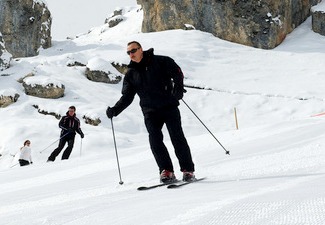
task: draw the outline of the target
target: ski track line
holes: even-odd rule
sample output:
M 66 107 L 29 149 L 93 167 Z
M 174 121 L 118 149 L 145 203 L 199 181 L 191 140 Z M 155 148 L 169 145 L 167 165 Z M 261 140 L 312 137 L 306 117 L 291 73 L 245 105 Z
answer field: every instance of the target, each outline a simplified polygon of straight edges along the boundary
M 228 162 L 226 166 L 222 165 L 218 166 L 227 171 L 227 168 L 232 169 L 235 174 L 241 174 L 241 176 L 248 177 L 253 175 L 256 176 L 261 176 L 271 174 L 282 174 L 285 172 L 292 172 L 303 169 L 309 171 L 316 169 L 321 168 L 324 163 L 325 157 L 323 149 L 319 147 L 310 146 L 306 146 L 302 148 L 298 149 L 293 148 L 289 150 L 280 152 L 260 155 L 254 155 L 249 157 L 243 158 L 245 157 L 237 158 L 230 162 Z M 302 159 L 304 159 L 303 164 Z
M 233 225 L 237 224 L 246 225 L 259 225 L 263 224 L 272 225 L 295 225 L 299 224 L 320 225 L 325 225 L 325 198 L 312 198 L 314 199 L 298 200 L 272 201 L 266 202 L 248 202 L 236 203 L 236 205 L 229 210 L 227 208 L 222 210 L 217 213 L 210 213 L 210 216 L 206 216 L 200 223 L 208 225 L 222 225 L 226 224 Z M 194 225 L 198 223 L 190 223 Z
M 106 186 L 97 188 L 91 189 L 86 190 L 76 191 L 66 194 L 54 195 L 53 197 L 43 198 L 40 200 L 33 200 L 25 202 L 6 205 L 4 203 L 0 208 L 0 215 L 6 215 L 12 213 L 23 212 L 30 209 L 59 206 L 60 205 L 64 205 L 67 203 L 71 203 L 92 198 L 107 196 L 109 195 L 110 199 L 109 200 L 110 204 L 124 199 L 129 199 L 130 197 L 134 197 L 138 196 L 135 192 L 131 192 L 132 196 L 129 194 L 121 196 L 110 195 L 114 192 L 119 192 L 119 188 L 110 189 Z
M 94 163 L 91 167 L 89 164 L 82 166 L 78 166 L 75 168 L 64 169 L 60 169 L 60 171 L 52 172 L 47 172 L 47 174 L 29 178 L 7 183 L 1 183 L 0 189 L 0 193 L 2 194 L 19 191 L 21 190 L 28 189 L 44 185 L 47 185 L 68 180 L 74 179 L 89 175 L 100 172 L 105 171 L 109 169 L 109 165 L 105 162 L 98 164 Z
M 94 218 L 96 218 L 96 224 L 107 224 L 107 218 L 100 222 L 97 219 L 99 215 L 103 214 L 103 208 L 109 207 L 109 206 L 119 202 L 122 198 L 122 200 L 130 198 L 130 196 L 121 198 L 109 198 L 104 204 L 102 200 L 102 196 L 96 196 L 101 199 L 95 203 L 90 204 L 86 204 L 75 202 L 73 207 L 69 205 L 65 208 L 66 204 L 60 204 L 56 206 L 58 208 L 53 208 L 53 204 L 50 208 L 52 209 L 52 213 L 49 216 L 48 208 L 43 211 L 42 209 L 36 211 L 32 211 L 32 208 L 22 209 L 23 214 L 29 214 L 28 221 L 32 221 L 32 225 L 85 225 L 94 224 Z M 10 221 L 9 225 L 12 224 L 12 225 L 21 224 L 22 220 L 17 214 L 10 215 L 6 214 L 8 218 L 7 220 Z
M 293 181 L 288 181 L 285 183 L 281 183 L 274 186 L 263 188 L 255 192 L 244 195 L 238 195 L 228 199 L 223 200 L 216 202 L 206 203 L 192 209 L 170 220 L 164 222 L 159 225 L 201 225 L 204 218 L 211 214 L 210 221 L 209 223 L 203 223 L 206 225 L 226 225 L 253 225 L 252 221 L 247 221 L 248 218 L 243 218 L 242 215 L 238 215 L 238 220 L 233 223 L 219 223 L 220 219 L 218 216 L 223 217 L 219 215 L 222 210 L 231 204 L 235 204 L 240 201 L 274 192 L 278 192 L 284 190 L 294 187 L 301 183 L 303 183 L 314 178 L 308 178 L 304 177 L 302 178 L 298 178 Z M 325 220 L 325 197 L 311 200 L 309 198 L 305 203 L 303 202 L 299 204 L 303 206 L 312 204 L 316 206 L 322 214 L 320 220 Z M 227 216 L 230 218 L 236 217 L 237 215 L 232 214 Z M 296 216 L 293 212 L 291 217 L 296 218 Z M 281 225 L 290 225 L 287 223 L 281 223 Z M 256 223 L 256 225 L 261 225 L 261 223 Z M 325 223 L 320 223 L 319 225 L 324 225 Z M 279 223 L 275 223 L 275 225 L 280 225 Z M 302 201 L 297 200 L 298 203 Z M 312 203 L 306 203 L 311 201 Z M 244 223 L 243 220 L 247 220 Z M 298 224 L 296 223 L 290 223 L 293 224 Z M 303 216 L 300 217 L 303 218 Z M 266 224 L 269 225 L 269 223 Z

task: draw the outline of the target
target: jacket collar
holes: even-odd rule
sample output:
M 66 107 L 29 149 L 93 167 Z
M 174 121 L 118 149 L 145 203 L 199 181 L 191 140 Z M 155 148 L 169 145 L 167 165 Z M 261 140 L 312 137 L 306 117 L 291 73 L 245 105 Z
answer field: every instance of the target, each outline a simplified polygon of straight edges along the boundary
M 143 51 L 143 56 L 142 60 L 138 63 L 131 60 L 128 66 L 129 68 L 133 68 L 138 69 L 146 67 L 149 63 L 151 59 L 154 54 L 154 49 L 152 48 L 148 49 L 147 51 Z

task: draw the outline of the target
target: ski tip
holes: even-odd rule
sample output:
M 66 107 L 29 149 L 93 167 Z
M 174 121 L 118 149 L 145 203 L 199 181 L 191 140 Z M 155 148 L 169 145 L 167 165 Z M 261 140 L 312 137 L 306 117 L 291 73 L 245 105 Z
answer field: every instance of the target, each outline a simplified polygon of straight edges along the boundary
M 148 187 L 140 186 L 142 187 L 138 187 L 137 190 L 141 191 L 142 190 L 146 190 L 147 188 Z

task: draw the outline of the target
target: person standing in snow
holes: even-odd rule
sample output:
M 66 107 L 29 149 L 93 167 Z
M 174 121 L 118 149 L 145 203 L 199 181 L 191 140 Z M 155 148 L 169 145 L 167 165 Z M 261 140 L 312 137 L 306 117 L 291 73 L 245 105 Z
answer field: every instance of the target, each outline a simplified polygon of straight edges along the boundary
M 60 153 L 64 147 L 67 142 L 68 144 L 67 148 L 64 151 L 62 155 L 62 160 L 64 160 L 68 159 L 72 151 L 74 143 L 76 132 L 82 137 L 80 138 L 84 138 L 84 135 L 80 127 L 80 122 L 75 113 L 76 109 L 75 106 L 70 106 L 66 114 L 67 115 L 62 117 L 59 123 L 59 127 L 61 128 L 60 141 L 58 146 L 51 154 L 48 158 L 47 162 L 54 161 L 55 161 L 55 159 Z
M 154 51 L 152 48 L 146 51 L 143 51 L 141 44 L 135 41 L 127 43 L 127 52 L 131 60 L 128 66 L 128 70 L 123 80 L 122 95 L 118 102 L 112 107 L 108 107 L 106 111 L 107 116 L 111 119 L 119 114 L 131 104 L 136 93 L 140 98 L 140 104 L 144 117 L 145 125 L 149 134 L 149 141 L 151 149 L 159 169 L 161 182 L 166 183 L 172 182 L 176 180 L 173 165 L 167 149 L 163 141 L 162 127 L 165 123 L 169 133 L 183 176 L 183 181 L 190 181 L 195 179 L 194 172 L 194 164 L 192 160 L 191 152 L 182 129 L 180 112 L 178 108 L 179 104 L 179 100 L 183 98 L 184 89 L 183 80 L 183 74 L 180 67 L 175 63 L 173 59 L 167 56 L 162 56 L 154 55 Z
M 19 162 L 20 166 L 25 166 L 33 163 L 32 160 L 31 153 L 31 149 L 30 144 L 32 143 L 28 140 L 26 140 L 23 147 L 21 147 L 20 152 Z

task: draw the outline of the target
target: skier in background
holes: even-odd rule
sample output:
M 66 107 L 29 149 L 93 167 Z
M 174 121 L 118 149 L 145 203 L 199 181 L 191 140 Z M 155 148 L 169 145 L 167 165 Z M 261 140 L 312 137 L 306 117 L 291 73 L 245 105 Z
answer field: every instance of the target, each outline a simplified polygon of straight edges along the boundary
M 67 115 L 62 117 L 59 123 L 59 127 L 61 128 L 60 141 L 58 146 L 51 154 L 48 158 L 47 162 L 55 161 L 56 158 L 60 153 L 64 147 L 67 142 L 68 144 L 67 148 L 64 151 L 62 155 L 62 160 L 64 160 L 68 159 L 73 149 L 76 132 L 82 137 L 80 138 L 84 138 L 84 135 L 80 127 L 80 122 L 75 113 L 76 109 L 75 106 L 70 106 L 66 114 Z
M 33 163 L 32 160 L 31 153 L 31 149 L 30 145 L 32 143 L 28 140 L 25 140 L 23 148 L 22 146 L 20 150 L 19 162 L 20 166 L 25 166 Z
M 131 60 L 126 74 L 123 81 L 122 96 L 114 107 L 108 107 L 106 112 L 107 116 L 111 119 L 119 114 L 131 104 L 136 93 L 140 98 L 140 104 L 144 117 L 146 127 L 149 134 L 149 140 L 151 149 L 159 168 L 161 182 L 166 183 L 174 182 L 176 179 L 172 162 L 167 149 L 163 141 L 162 127 L 165 123 L 178 159 L 183 176 L 183 181 L 190 181 L 195 179 L 194 172 L 194 165 L 188 144 L 182 129 L 180 112 L 178 108 L 179 100 L 183 98 L 184 89 L 183 82 L 183 74 L 179 66 L 178 66 L 171 57 L 154 55 L 152 48 L 144 52 L 139 42 L 133 41 L 127 44 L 127 52 Z

